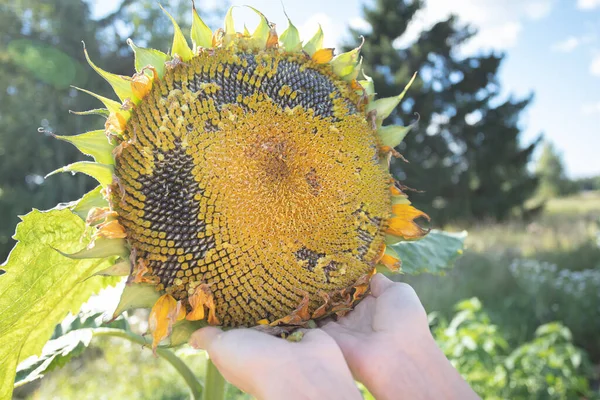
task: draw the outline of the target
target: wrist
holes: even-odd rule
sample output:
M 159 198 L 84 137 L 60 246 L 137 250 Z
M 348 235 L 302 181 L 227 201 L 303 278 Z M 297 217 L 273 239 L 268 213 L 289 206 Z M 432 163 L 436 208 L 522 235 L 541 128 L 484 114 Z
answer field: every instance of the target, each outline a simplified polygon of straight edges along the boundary
M 393 343 L 388 343 L 387 348 L 380 347 L 377 353 L 373 354 L 368 373 L 358 379 L 371 391 L 375 398 L 383 400 L 401 398 L 421 399 L 438 398 L 461 399 L 478 398 L 450 363 L 437 345 L 429 330 L 417 336 L 401 338 Z
M 253 395 L 262 400 L 276 400 L 284 398 L 289 400 L 325 398 L 330 399 L 361 399 L 360 393 L 355 384 L 351 374 L 346 365 L 336 366 L 329 365 L 326 360 L 318 360 L 313 363 L 306 363 L 306 360 L 296 360 L 279 364 L 275 370 L 265 376 L 266 381 L 255 386 L 260 389 Z

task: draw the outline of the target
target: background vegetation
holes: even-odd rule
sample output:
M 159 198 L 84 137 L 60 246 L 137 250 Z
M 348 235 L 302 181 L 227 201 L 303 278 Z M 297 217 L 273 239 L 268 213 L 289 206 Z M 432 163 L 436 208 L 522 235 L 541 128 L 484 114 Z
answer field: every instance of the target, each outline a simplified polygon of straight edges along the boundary
M 460 58 L 455 49 L 477 33 L 453 17 L 431 27 L 409 48 L 397 49 L 392 46 L 423 3 L 419 1 L 377 0 L 364 13 L 373 31 L 361 32 L 367 40 L 363 48 L 366 74 L 373 76 L 381 96 L 397 95 L 415 70 L 420 76 L 394 117 L 406 123 L 420 120 L 399 150 L 411 163 L 395 162 L 394 172 L 406 185 L 421 190 L 412 194 L 413 201 L 432 216 L 435 224 L 451 230 L 468 229 L 467 251 L 446 276 L 424 275 L 402 279 L 414 286 L 431 315 L 431 327 L 442 349 L 483 398 L 599 398 L 600 339 L 600 176 L 573 181 L 566 178 L 558 151 L 546 142 L 536 166 L 531 165 L 532 154 L 541 141 L 522 144 L 519 117 L 531 99 L 499 99 L 501 83 L 496 76 L 504 55 L 492 53 Z M 0 0 L 0 228 L 0 260 L 7 256 L 18 215 L 34 208 L 45 209 L 77 198 L 95 184 L 83 176 L 54 176 L 44 183 L 45 174 L 80 157 L 75 150 L 37 129 L 64 134 L 80 133 L 103 122 L 95 116 L 74 117 L 68 111 L 96 108 L 95 100 L 71 88 L 70 84 L 110 96 L 107 85 L 88 68 L 83 57 L 81 39 L 96 62 L 126 76 L 133 73 L 132 57 L 124 42 L 129 35 L 138 43 L 166 49 L 170 46 L 170 24 L 151 0 L 124 0 L 114 12 L 100 19 L 92 19 L 88 2 L 82 0 Z M 102 337 L 86 353 L 44 379 L 25 386 L 15 393 L 16 398 L 127 398 L 182 399 L 188 397 L 184 383 L 171 367 L 134 344 Z M 169 9 L 179 21 L 190 21 L 188 0 L 169 1 Z M 203 377 L 204 359 L 181 348 L 178 353 Z M 245 397 L 234 388 L 229 388 L 229 398 Z

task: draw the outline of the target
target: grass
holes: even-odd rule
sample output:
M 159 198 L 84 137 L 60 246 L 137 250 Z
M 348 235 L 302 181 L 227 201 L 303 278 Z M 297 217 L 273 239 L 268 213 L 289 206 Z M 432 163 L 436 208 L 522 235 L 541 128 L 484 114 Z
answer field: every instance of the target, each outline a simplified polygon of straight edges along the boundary
M 482 223 L 470 228 L 464 255 L 446 276 L 422 275 L 403 279 L 414 287 L 428 311 L 436 311 L 449 318 L 453 313 L 452 305 L 464 298 L 478 297 L 495 323 L 505 329 L 513 343 L 521 343 L 532 338 L 535 330 L 541 324 L 555 320 L 563 321 L 573 332 L 576 344 L 585 349 L 596 363 L 600 363 L 600 319 L 590 317 L 600 312 L 600 300 L 597 292 L 600 288 L 583 284 L 579 291 L 590 291 L 590 295 L 582 296 L 576 290 L 570 291 L 556 285 L 563 277 L 577 279 L 576 271 L 600 274 L 600 193 L 596 192 L 550 200 L 542 214 L 533 222 L 512 221 L 501 224 Z M 522 261 L 529 260 L 535 264 L 531 268 Z

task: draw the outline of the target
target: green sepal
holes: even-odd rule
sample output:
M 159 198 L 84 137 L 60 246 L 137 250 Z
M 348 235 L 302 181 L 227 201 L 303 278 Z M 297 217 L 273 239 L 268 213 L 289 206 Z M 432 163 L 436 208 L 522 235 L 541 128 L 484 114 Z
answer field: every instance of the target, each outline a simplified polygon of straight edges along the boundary
M 171 56 L 174 56 L 176 54 L 180 57 L 182 61 L 189 61 L 193 56 L 193 51 L 189 46 L 178 24 L 174 18 L 159 4 L 159 6 L 166 15 L 168 16 L 172 23 L 174 28 L 174 33 L 173 42 L 171 50 Z
M 110 73 L 100 68 L 93 63 L 90 59 L 84 44 L 84 52 L 86 59 L 91 67 L 111 85 L 114 91 L 117 95 L 121 101 L 123 101 L 128 98 L 133 101 L 139 100 L 133 93 L 131 85 L 131 78 L 123 76 Z
M 252 48 L 257 49 L 262 49 L 266 48 L 267 41 L 271 30 L 270 25 L 266 17 L 261 12 L 254 8 L 250 6 L 246 6 L 256 13 L 259 17 L 260 21 L 257 27 L 251 36 L 250 42 Z
M 382 144 L 389 147 L 394 148 L 400 144 L 404 138 L 412 128 L 415 125 L 413 124 L 407 126 L 393 125 L 382 127 L 380 127 L 377 131 Z
M 232 12 L 235 6 L 230 6 L 225 16 L 224 25 L 224 32 L 223 43 L 226 45 L 233 43 L 236 36 L 236 32 Z
M 310 57 L 317 51 L 323 48 L 323 40 L 324 36 L 320 23 L 318 29 L 315 34 L 309 41 L 304 44 L 303 49 Z
M 383 120 L 389 116 L 399 104 L 414 81 L 417 75 L 416 72 L 409 82 L 405 87 L 400 95 L 391 97 L 379 99 L 375 101 L 369 103 L 367 111 L 376 111 L 376 123 L 378 127 L 382 124 Z
M 332 67 L 334 73 L 341 78 L 344 78 L 353 74 L 354 71 L 357 66 L 360 50 L 362 47 L 362 43 L 360 46 L 350 51 L 338 55 L 333 58 L 330 63 Z M 364 38 L 363 41 L 364 44 Z
M 89 156 L 93 157 L 96 162 L 109 165 L 114 164 L 114 159 L 112 153 L 115 146 L 109 142 L 104 130 L 96 130 L 73 136 L 66 136 L 52 135 L 56 138 L 71 143 L 81 152 Z
M 392 195 L 391 198 L 391 204 L 394 205 L 401 204 L 405 204 L 410 205 L 411 203 L 406 195 Z
M 105 187 L 111 184 L 113 179 L 113 165 L 102 164 L 94 162 L 84 161 L 80 162 L 76 162 L 63 167 L 49 173 L 45 178 L 46 178 L 60 172 L 71 172 L 73 173 L 80 172 L 90 176 L 97 180 L 101 185 Z
M 300 37 L 299 31 L 293 24 L 290 19 L 286 14 L 288 21 L 288 26 L 286 30 L 282 33 L 279 39 L 280 45 L 285 51 L 292 52 L 296 52 L 302 50 L 302 43 Z
M 160 297 L 160 293 L 156 290 L 154 285 L 137 283 L 136 283 L 126 285 L 123 291 L 118 305 L 113 314 L 113 319 L 117 317 L 127 310 L 142 308 L 152 308 L 152 307 Z
M 73 114 L 82 116 L 89 115 L 98 115 L 102 116 L 107 117 L 110 115 L 110 111 L 108 109 L 104 108 L 99 108 L 101 109 L 94 109 L 86 111 L 77 111 L 69 110 L 69 112 Z
M 71 86 L 75 89 L 90 95 L 101 101 L 107 109 L 108 109 L 109 113 L 127 113 L 121 109 L 122 105 L 118 102 L 99 95 L 93 92 L 75 86 Z
M 358 80 L 358 83 L 361 85 L 369 99 L 372 99 L 375 94 L 375 91 L 374 82 L 372 78 L 364 73 L 364 70 L 362 75 L 366 78 L 363 80 Z
M 200 17 L 196 10 L 194 3 L 193 3 L 193 14 L 191 32 L 190 34 L 194 48 L 194 52 L 197 52 L 197 48 L 212 48 L 212 38 L 213 34 L 212 31 L 204 22 Z
M 166 70 L 165 63 L 171 60 L 170 56 L 158 50 L 139 47 L 135 45 L 131 39 L 127 39 L 127 42 L 134 52 L 135 56 L 135 69 L 139 74 L 146 66 L 152 66 L 156 71 L 159 78 L 163 78 Z
M 165 340 L 165 344 L 170 347 L 178 346 L 184 344 L 188 342 L 190 337 L 195 331 L 209 325 L 205 320 L 194 321 L 182 320 L 173 325 L 172 331 L 169 337 Z
M 121 261 L 117 262 L 113 265 L 103 270 L 97 272 L 95 275 L 104 276 L 128 276 L 131 271 L 131 263 L 126 258 Z
M 72 205 L 71 211 L 77 215 L 85 221 L 86 220 L 90 210 L 97 207 L 108 207 L 109 205 L 107 200 L 103 196 L 101 192 L 102 190 L 102 186 L 97 186 L 96 188 L 87 193 L 73 206 Z
M 129 251 L 125 239 L 119 239 L 97 238 L 87 247 L 75 253 L 69 254 L 56 249 L 60 254 L 67 258 L 76 260 L 85 259 L 103 258 L 115 256 L 125 257 L 125 258 L 129 257 Z

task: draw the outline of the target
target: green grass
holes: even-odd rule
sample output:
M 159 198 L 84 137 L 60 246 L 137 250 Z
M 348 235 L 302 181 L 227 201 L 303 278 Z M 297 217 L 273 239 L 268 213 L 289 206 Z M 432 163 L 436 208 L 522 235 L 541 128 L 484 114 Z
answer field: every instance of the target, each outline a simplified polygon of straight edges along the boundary
M 595 271 L 600 275 L 600 193 L 596 192 L 550 200 L 542 214 L 534 221 L 529 222 L 513 221 L 501 224 L 483 223 L 470 227 L 464 255 L 446 276 L 422 275 L 403 279 L 414 286 L 428 312 L 437 311 L 448 318 L 453 314 L 452 305 L 464 298 L 478 297 L 495 323 L 508 331 L 509 339 L 515 344 L 530 340 L 539 325 L 556 320 L 561 321 L 573 331 L 575 343 L 586 350 L 596 363 L 600 363 L 600 319 L 590 317 L 599 313 L 600 301 L 594 291 L 600 288 L 581 286 L 591 294 L 579 297 L 578 289 L 570 292 L 555 287 L 562 270 L 571 278 L 573 271 Z M 522 265 L 521 260 L 532 260 L 555 265 L 557 270 L 553 273 L 549 264 L 539 264 L 540 272 L 535 275 L 511 271 L 511 264 Z M 529 272 L 527 268 L 519 268 L 515 271 Z

